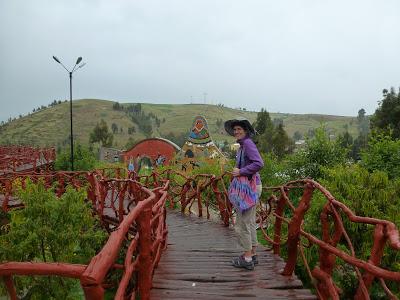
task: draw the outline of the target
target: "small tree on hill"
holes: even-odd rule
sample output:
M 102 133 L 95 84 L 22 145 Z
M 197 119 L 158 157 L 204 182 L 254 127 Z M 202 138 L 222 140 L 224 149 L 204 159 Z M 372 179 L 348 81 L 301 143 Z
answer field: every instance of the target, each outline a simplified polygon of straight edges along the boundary
M 79 144 L 74 147 L 74 171 L 88 171 L 92 170 L 95 166 L 96 161 L 95 156 L 91 151 L 82 145 Z M 64 171 L 71 170 L 70 151 L 69 149 L 62 151 L 61 148 L 61 144 L 57 148 L 58 154 L 55 163 L 55 169 Z
M 371 128 L 379 130 L 386 130 L 390 128 L 393 130 L 393 138 L 400 138 L 400 92 L 396 93 L 396 91 L 392 87 L 389 92 L 386 88 L 383 91 L 383 100 L 379 102 L 379 106 L 376 110 L 371 120 Z
M 112 123 L 111 127 L 113 134 L 119 133 L 118 132 L 118 127 L 116 123 Z
M 269 130 L 273 129 L 273 124 L 268 111 L 266 109 L 262 108 L 260 112 L 257 114 L 257 118 L 254 124 L 253 124 L 255 129 L 258 133 L 260 135 L 264 134 L 267 130 Z
M 102 119 L 101 119 L 100 123 L 98 123 L 90 134 L 90 143 L 94 143 L 98 142 L 103 146 L 108 147 L 112 146 L 113 139 L 113 135 L 109 130 L 106 122 Z
M 294 145 L 293 140 L 291 140 L 284 129 L 283 124 L 279 124 L 275 130 L 274 129 L 274 133 L 272 137 L 272 141 L 271 145 L 272 151 L 278 158 L 283 158 L 285 154 L 289 154 L 293 151 Z

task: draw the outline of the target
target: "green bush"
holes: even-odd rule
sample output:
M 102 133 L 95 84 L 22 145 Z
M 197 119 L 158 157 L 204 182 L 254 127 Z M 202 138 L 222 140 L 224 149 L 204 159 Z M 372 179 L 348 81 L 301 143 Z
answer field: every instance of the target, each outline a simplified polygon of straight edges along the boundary
M 96 160 L 94 153 L 87 148 L 79 144 L 74 147 L 74 171 L 88 171 L 93 170 L 95 166 Z M 57 156 L 55 163 L 55 170 L 66 171 L 71 170 L 70 151 L 69 149 L 66 149 Z
M 371 138 L 368 144 L 368 149 L 361 152 L 361 163 L 368 171 L 372 172 L 376 170 L 384 171 L 388 174 L 389 178 L 400 178 L 400 139 L 393 140 L 390 135 L 378 134 L 374 134 Z
M 324 169 L 324 178 L 321 182 L 337 200 L 349 207 L 356 215 L 388 220 L 400 227 L 400 213 L 398 209 L 400 205 L 400 180 L 391 181 L 385 172 L 377 171 L 370 173 L 365 169 L 357 165 L 339 166 Z M 346 215 L 342 213 L 343 224 L 352 242 L 357 258 L 368 261 L 372 247 L 374 226 L 350 222 Z M 334 280 L 343 290 L 343 299 L 351 299 L 358 286 L 354 269 L 338 258 L 336 262 L 339 266 L 334 273 Z M 326 201 L 324 196 L 317 191 L 313 196 L 311 208 L 306 215 L 304 226 L 305 231 L 313 234 L 321 239 L 321 226 L 315 226 L 320 223 L 320 214 Z M 400 253 L 386 246 L 382 262 L 382 267 L 395 271 L 400 271 Z M 318 248 L 314 246 L 306 250 L 306 254 L 313 268 L 317 263 L 318 257 Z M 376 282 L 371 290 L 371 299 L 386 299 L 386 295 Z M 349 249 L 342 238 L 337 247 L 350 254 Z M 301 280 L 308 280 L 304 266 L 298 269 Z M 394 292 L 399 293 L 399 287 L 393 282 L 387 282 Z
M 340 141 L 330 141 L 323 126 L 315 130 L 315 137 L 312 139 L 307 139 L 305 148 L 287 158 L 288 164 L 287 174 L 292 179 L 299 179 L 308 177 L 317 180 L 322 177 L 322 167 L 332 167 L 338 164 L 343 164 L 346 162 L 347 150 L 340 145 Z
M 25 208 L 21 210 L 14 210 L 9 213 L 10 222 L 4 226 L 0 238 L 0 262 L 11 261 L 57 262 L 87 264 L 90 260 L 102 246 L 107 235 L 100 227 L 99 221 L 93 217 L 90 205 L 85 202 L 86 194 L 84 190 L 77 191 L 69 187 L 66 192 L 61 198 L 57 198 L 53 190 L 46 190 L 43 183 L 33 184 L 28 182 L 25 189 L 18 188 L 18 198 L 25 204 Z M 14 277 L 19 297 L 25 299 L 76 299 L 76 291 L 80 284 L 76 280 L 59 277 L 36 276 L 38 277 L 26 276 L 28 277 Z
M 259 171 L 263 187 L 270 186 L 268 187 L 274 186 L 278 186 L 283 184 L 290 180 L 287 170 L 287 165 L 285 161 L 281 161 L 278 157 L 271 153 L 265 154 L 261 154 L 264 163 L 264 167 Z

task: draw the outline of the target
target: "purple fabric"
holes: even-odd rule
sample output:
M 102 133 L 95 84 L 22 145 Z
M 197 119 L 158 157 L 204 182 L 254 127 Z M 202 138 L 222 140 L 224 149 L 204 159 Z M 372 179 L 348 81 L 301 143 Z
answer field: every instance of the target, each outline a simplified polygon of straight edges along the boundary
M 240 148 L 238 150 L 236 158 L 236 165 L 240 170 L 240 175 L 244 176 L 248 176 L 256 174 L 256 184 L 258 185 L 261 183 L 260 176 L 258 172 L 264 165 L 264 163 L 254 142 L 247 136 L 243 139 L 236 141 L 240 144 Z M 240 157 L 242 154 L 241 166 L 239 166 Z

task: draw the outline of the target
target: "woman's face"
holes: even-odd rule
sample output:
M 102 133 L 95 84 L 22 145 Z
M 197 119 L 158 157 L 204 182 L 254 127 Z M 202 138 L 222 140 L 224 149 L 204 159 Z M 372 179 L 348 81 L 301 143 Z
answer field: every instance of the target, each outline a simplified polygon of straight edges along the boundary
M 233 128 L 234 137 L 238 140 L 242 139 L 246 136 L 246 132 L 244 128 L 238 125 L 235 125 Z

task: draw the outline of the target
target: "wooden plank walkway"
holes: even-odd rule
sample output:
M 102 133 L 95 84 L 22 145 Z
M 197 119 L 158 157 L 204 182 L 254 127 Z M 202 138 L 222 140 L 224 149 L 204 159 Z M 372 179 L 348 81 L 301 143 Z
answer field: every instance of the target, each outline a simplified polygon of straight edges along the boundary
M 168 229 L 168 248 L 163 254 L 153 279 L 153 288 L 151 292 L 151 299 L 253 299 L 318 299 L 309 290 L 303 289 L 301 281 L 295 276 L 288 278 L 278 273 L 284 266 L 284 262 L 280 257 L 266 251 L 264 247 L 259 247 L 258 254 L 260 263 L 256 267 L 254 271 L 234 268 L 231 264 L 231 259 L 240 253 L 237 244 L 235 230 L 196 216 L 184 216 L 178 212 L 169 210 L 167 215 Z

